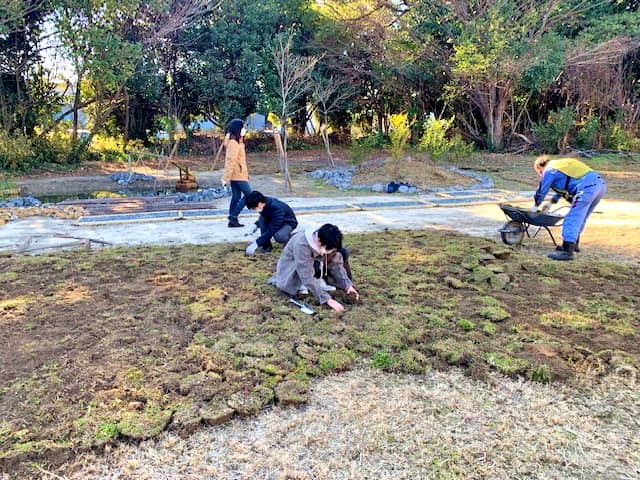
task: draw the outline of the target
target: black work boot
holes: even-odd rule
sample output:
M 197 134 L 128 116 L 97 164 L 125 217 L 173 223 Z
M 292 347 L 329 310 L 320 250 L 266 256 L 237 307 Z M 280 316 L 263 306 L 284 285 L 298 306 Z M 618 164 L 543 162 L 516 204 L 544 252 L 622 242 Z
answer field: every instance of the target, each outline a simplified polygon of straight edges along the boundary
M 580 251 L 579 245 L 580 239 L 580 237 L 579 236 L 575 243 L 574 251 L 575 253 L 579 253 Z M 557 246 L 556 247 L 556 251 L 563 251 L 563 245 L 559 245 Z
M 260 252 L 263 254 L 267 254 L 273 251 L 273 247 L 270 241 L 269 243 L 261 247 Z
M 575 242 L 568 242 L 564 241 L 562 246 L 562 250 L 553 252 L 548 255 L 548 257 L 554 260 L 565 261 L 570 260 L 574 260 Z
M 239 223 L 238 219 L 234 217 L 229 217 L 228 228 L 237 228 L 244 227 L 244 225 Z

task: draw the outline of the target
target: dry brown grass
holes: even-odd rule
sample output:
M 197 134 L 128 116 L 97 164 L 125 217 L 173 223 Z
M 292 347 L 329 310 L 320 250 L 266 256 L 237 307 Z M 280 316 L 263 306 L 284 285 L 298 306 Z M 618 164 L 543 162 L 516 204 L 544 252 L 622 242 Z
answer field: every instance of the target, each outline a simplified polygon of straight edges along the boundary
M 630 479 L 640 476 L 640 439 L 637 434 L 640 411 L 640 393 L 634 380 L 610 376 L 603 383 L 588 389 L 573 389 L 559 385 L 544 385 L 510 379 L 495 375 L 490 383 L 474 381 L 457 371 L 428 373 L 422 376 L 395 375 L 367 370 L 358 370 L 322 379 L 316 383 L 308 406 L 299 409 L 275 407 L 250 420 L 235 420 L 224 426 L 202 430 L 186 440 L 169 433 L 139 446 L 123 445 L 104 457 L 84 456 L 68 467 L 69 479 L 100 478 L 143 479 L 439 479 L 445 478 Z
M 373 161 L 360 165 L 352 180 L 353 185 L 371 185 L 377 183 L 382 183 L 386 185 L 389 181 L 404 182 L 417 186 L 420 190 L 427 190 L 435 187 L 461 185 L 465 186 L 477 183 L 475 179 L 438 167 L 430 161 L 423 159 L 409 158 L 401 160 Z

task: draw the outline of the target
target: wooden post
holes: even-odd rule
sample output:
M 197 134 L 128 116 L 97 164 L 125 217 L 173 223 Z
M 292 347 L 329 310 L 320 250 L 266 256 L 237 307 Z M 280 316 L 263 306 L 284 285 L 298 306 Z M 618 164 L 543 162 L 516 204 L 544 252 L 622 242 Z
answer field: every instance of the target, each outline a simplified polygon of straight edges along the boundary
M 224 145 L 224 141 L 222 142 L 221 142 L 216 154 L 214 158 L 214 160 L 209 170 L 211 171 L 214 170 L 217 163 L 219 157 L 223 149 Z
M 324 143 L 329 165 L 333 168 L 335 168 L 335 161 L 334 161 L 330 146 L 328 134 L 328 129 L 326 125 L 322 125 L 320 129 L 321 135 Z
M 284 173 L 285 168 L 284 163 L 284 151 L 280 134 L 276 131 L 274 130 L 273 134 L 274 140 L 278 154 L 278 158 L 279 166 L 281 172 Z

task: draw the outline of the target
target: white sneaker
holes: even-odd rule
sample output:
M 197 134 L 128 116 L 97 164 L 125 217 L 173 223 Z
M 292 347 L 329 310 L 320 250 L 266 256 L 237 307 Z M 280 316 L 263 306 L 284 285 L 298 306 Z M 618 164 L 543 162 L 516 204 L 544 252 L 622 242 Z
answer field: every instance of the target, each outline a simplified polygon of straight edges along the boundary
M 325 280 L 321 278 L 319 281 L 320 281 L 320 285 L 321 289 L 327 292 L 331 292 L 336 290 L 336 287 L 327 284 Z
M 307 287 L 303 285 L 298 289 L 298 291 L 297 293 L 301 295 L 308 295 L 309 293 L 309 291 Z

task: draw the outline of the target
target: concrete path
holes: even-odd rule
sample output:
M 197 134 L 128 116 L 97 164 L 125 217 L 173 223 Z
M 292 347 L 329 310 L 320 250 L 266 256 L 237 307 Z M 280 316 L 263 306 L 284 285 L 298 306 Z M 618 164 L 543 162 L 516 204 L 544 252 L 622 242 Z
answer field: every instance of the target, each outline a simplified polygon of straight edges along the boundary
M 44 217 L 31 217 L 10 222 L 0 228 L 0 251 L 38 253 L 67 248 L 153 244 L 205 244 L 225 242 L 247 242 L 251 240 L 246 234 L 258 215 L 245 209 L 240 219 L 246 228 L 227 229 L 228 197 L 214 201 L 211 210 L 175 210 L 160 212 L 85 217 L 79 220 L 66 220 Z M 344 233 L 357 233 L 370 231 L 432 228 L 455 231 L 471 235 L 499 239 L 498 229 L 507 221 L 498 204 L 502 202 L 531 204 L 532 192 L 512 192 L 500 190 L 478 190 L 420 195 L 383 194 L 366 196 L 348 196 L 324 198 L 279 197 L 292 206 L 298 217 L 300 228 L 331 223 L 338 225 Z M 619 250 L 636 262 L 636 239 L 640 237 L 640 203 L 604 199 L 589 220 L 589 232 L 609 232 L 601 243 L 615 240 L 620 246 Z M 560 228 L 554 228 L 554 235 L 560 237 Z M 548 236 L 543 231 L 541 237 Z M 590 239 L 594 244 L 598 239 Z
M 82 246 L 82 239 L 93 239 L 92 247 L 102 245 L 99 241 L 111 245 L 170 244 L 200 244 L 250 241 L 245 235 L 258 215 L 245 209 L 240 219 L 246 228 L 227 229 L 228 197 L 214 201 L 214 208 L 207 210 L 179 210 L 179 203 L 170 211 L 83 217 L 78 221 L 39 217 L 33 217 L 12 221 L 0 228 L 0 250 L 39 253 L 49 250 Z M 350 196 L 326 198 L 279 197 L 293 207 L 302 228 L 330 223 L 338 225 L 345 234 L 386 229 L 410 229 L 439 228 L 460 231 L 468 234 L 493 237 L 506 219 L 497 204 L 501 202 L 513 202 L 531 199 L 531 192 L 510 192 L 499 190 L 466 191 L 421 195 L 392 195 Z

